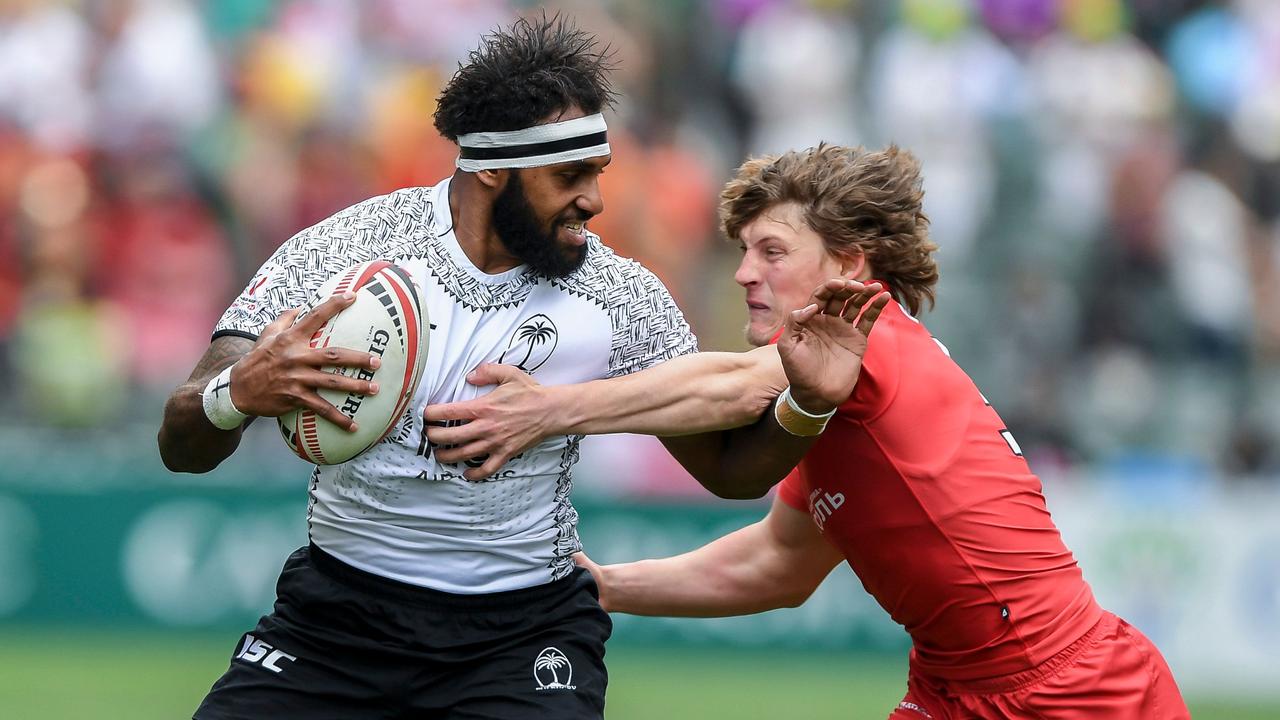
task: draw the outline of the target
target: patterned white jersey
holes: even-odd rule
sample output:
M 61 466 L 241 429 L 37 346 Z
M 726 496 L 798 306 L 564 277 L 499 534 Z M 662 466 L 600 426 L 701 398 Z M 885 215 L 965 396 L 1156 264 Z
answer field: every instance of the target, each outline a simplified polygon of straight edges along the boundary
M 405 189 L 357 204 L 294 236 L 273 254 L 215 327 L 214 337 L 231 334 L 254 338 L 281 312 L 302 305 L 327 278 L 353 264 L 382 257 L 406 268 L 419 286 L 431 325 L 426 371 L 411 405 L 387 439 L 342 465 L 319 467 L 312 474 L 308 514 L 311 542 L 352 566 L 400 581 L 454 593 L 485 593 L 526 587 L 557 580 L 573 570 L 571 555 L 580 549 L 570 491 L 581 436 L 552 437 L 510 461 L 490 480 L 473 484 L 462 477 L 464 466 L 438 463 L 424 433 L 422 413 L 427 404 L 467 400 L 490 390 L 467 385 L 465 375 L 482 362 L 501 362 L 521 367 L 543 384 L 569 384 L 630 373 L 696 350 L 696 339 L 662 282 L 636 262 L 618 256 L 589 234 L 585 264 L 566 279 L 547 279 L 520 267 L 495 275 L 484 274 L 469 261 L 453 235 L 446 180 L 433 187 Z

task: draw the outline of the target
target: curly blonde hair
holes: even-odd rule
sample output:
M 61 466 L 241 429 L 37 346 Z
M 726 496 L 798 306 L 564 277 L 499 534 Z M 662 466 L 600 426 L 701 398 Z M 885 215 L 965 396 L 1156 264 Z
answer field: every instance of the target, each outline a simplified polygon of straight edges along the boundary
M 932 308 L 939 274 L 933 254 L 938 246 L 929 239 L 928 220 L 922 209 L 923 193 L 919 161 L 909 152 L 892 145 L 881 151 L 824 144 L 804 150 L 748 159 L 721 193 L 720 220 L 726 236 L 736 240 L 744 226 L 772 207 L 790 202 L 799 205 L 806 224 L 823 239 L 830 254 L 847 256 L 864 255 L 877 279 L 886 281 L 894 297 L 914 315 L 920 312 L 926 301 Z

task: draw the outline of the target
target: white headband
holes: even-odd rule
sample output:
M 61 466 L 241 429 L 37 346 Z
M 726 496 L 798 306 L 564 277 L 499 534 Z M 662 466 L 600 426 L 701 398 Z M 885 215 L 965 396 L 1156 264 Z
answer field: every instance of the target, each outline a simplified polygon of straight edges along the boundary
M 607 128 L 603 115 L 597 114 L 565 121 L 534 126 L 515 131 L 479 132 L 459 135 L 457 139 L 460 151 L 456 164 L 458 169 L 469 172 L 491 169 L 520 168 L 536 167 L 606 155 L 611 152 L 606 133 Z

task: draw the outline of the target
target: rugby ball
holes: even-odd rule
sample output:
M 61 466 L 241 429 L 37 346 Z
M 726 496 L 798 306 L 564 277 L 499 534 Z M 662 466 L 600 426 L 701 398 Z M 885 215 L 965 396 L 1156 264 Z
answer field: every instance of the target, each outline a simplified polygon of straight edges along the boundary
M 343 463 L 378 443 L 394 428 L 411 401 L 421 378 L 427 356 L 429 322 L 414 283 L 407 271 L 387 261 L 377 260 L 356 265 L 334 275 L 315 292 L 299 319 L 332 296 L 352 290 L 356 299 L 313 334 L 309 342 L 312 348 L 341 347 L 380 355 L 382 364 L 375 372 L 364 368 L 324 367 L 323 371 L 377 381 L 380 392 L 371 396 L 324 388 L 318 390 L 320 395 L 359 425 L 355 433 L 339 427 L 305 407 L 278 417 L 279 430 L 292 451 L 303 459 L 321 466 Z

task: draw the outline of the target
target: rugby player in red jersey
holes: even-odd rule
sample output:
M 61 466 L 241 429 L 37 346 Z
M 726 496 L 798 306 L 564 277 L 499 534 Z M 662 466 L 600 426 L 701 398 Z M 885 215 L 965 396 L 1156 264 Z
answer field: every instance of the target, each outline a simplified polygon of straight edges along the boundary
M 821 432 L 824 413 L 834 412 L 821 436 L 781 486 L 765 519 L 684 555 L 603 567 L 579 557 L 596 577 L 605 609 L 636 614 L 710 617 L 745 614 L 801 604 L 841 561 L 847 561 L 867 590 L 913 638 L 906 697 L 890 715 L 893 720 L 965 718 L 1189 718 L 1171 671 L 1154 645 L 1136 629 L 1099 606 L 1047 510 L 1044 495 L 1009 431 L 969 378 L 914 316 L 933 297 L 937 274 L 924 215 L 918 165 L 908 153 L 823 146 L 747 161 L 721 196 L 725 234 L 740 242 L 744 255 L 735 279 L 746 289 L 749 341 L 765 346 L 779 336 L 787 313 L 807 303 L 810 288 L 836 272 L 860 281 L 880 280 L 894 297 L 874 325 L 851 396 L 838 407 L 800 407 L 783 397 L 777 402 L 779 422 L 799 433 Z M 503 383 L 490 398 L 427 413 L 474 420 L 435 439 L 462 444 L 466 452 L 491 451 L 494 464 L 539 435 L 554 432 L 692 433 L 750 421 L 703 399 L 705 383 L 728 383 L 730 392 L 751 393 L 746 380 L 691 374 L 677 359 L 626 378 L 545 389 L 504 368 L 482 367 L 477 380 Z M 717 477 L 713 466 L 686 464 L 713 493 L 729 496 L 764 493 L 761 488 L 734 488 L 734 477 Z M 679 442 L 665 441 L 679 459 Z

